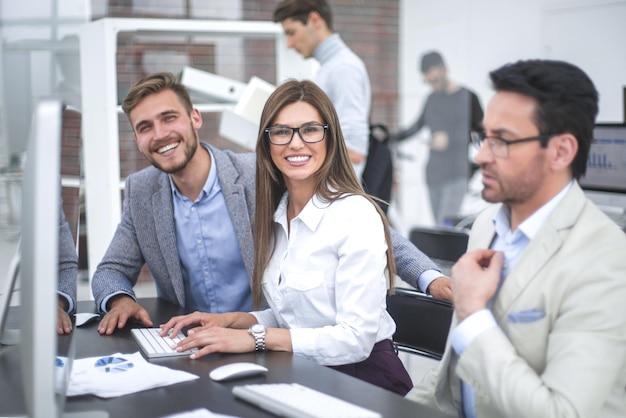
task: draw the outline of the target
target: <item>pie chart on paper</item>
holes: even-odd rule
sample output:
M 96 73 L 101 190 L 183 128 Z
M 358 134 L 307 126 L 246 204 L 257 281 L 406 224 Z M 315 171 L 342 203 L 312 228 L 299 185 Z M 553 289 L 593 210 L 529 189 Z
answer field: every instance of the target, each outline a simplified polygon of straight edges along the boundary
M 94 365 L 95 368 L 103 372 L 108 373 L 115 373 L 124 372 L 132 368 L 133 368 L 133 363 L 129 362 L 125 359 L 120 357 L 107 356 L 99 359 Z

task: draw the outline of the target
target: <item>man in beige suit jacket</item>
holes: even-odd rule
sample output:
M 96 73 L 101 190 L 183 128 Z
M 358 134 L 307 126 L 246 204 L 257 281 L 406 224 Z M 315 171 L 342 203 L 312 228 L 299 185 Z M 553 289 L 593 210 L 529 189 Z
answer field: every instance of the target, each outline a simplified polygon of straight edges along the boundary
M 588 76 L 574 65 L 556 61 L 532 60 L 507 65 L 489 74 L 496 91 L 489 104 L 483 122 L 484 131 L 472 132 L 472 141 L 480 147 L 476 159 L 483 176 L 483 199 L 496 204 L 480 215 L 472 229 L 468 251 L 452 269 L 452 285 L 455 314 L 442 362 L 407 396 L 455 416 L 502 417 L 626 417 L 626 235 L 585 197 L 576 180 L 584 175 L 597 109 L 597 92 Z

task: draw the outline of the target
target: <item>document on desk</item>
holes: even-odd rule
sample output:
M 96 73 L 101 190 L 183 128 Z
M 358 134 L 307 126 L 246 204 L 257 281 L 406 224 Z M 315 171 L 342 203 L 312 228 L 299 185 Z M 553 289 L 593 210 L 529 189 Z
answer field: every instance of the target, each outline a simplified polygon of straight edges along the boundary
M 238 417 L 229 415 L 225 415 L 211 412 L 211 411 L 205 408 L 200 408 L 189 411 L 168 415 L 161 418 L 240 418 Z
M 67 396 L 74 396 L 90 394 L 103 398 L 115 397 L 192 380 L 200 378 L 199 376 L 186 372 L 172 369 L 147 362 L 139 352 L 129 354 L 116 353 L 109 356 L 101 356 L 74 360 L 73 363 L 67 392 Z

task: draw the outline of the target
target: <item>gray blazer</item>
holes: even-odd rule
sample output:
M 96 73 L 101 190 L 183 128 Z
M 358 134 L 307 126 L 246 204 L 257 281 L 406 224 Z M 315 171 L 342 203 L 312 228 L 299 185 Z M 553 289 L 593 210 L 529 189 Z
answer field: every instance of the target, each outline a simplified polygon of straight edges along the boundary
M 75 243 L 64 214 L 62 201 L 59 202 L 59 239 L 58 256 L 59 260 L 58 291 L 71 299 L 75 311 L 77 295 L 77 281 L 78 259 Z
M 133 287 L 136 283 L 142 266 L 146 263 L 155 281 L 158 296 L 184 307 L 186 302 L 179 257 L 177 250 L 171 189 L 167 174 L 153 167 L 149 167 L 127 177 L 122 217 L 107 252 L 98 266 L 92 281 L 92 289 L 96 305 L 100 309 L 103 301 L 111 294 L 121 292 L 134 297 Z M 223 151 L 210 147 L 215 159 L 218 177 L 237 237 L 245 266 L 251 279 L 253 269 L 253 230 L 255 203 L 255 154 Z M 433 262 L 397 232 L 391 231 L 398 275 L 414 286 L 420 274 L 427 269 L 439 270 Z
M 177 249 L 171 188 L 167 174 L 151 166 L 129 176 L 126 181 L 124 202 L 122 217 L 111 243 L 97 269 L 92 280 L 92 289 L 97 307 L 100 308 L 104 299 L 114 293 L 122 292 L 134 297 L 133 287 L 136 283 L 142 266 L 146 263 L 155 281 L 158 296 L 181 306 L 185 306 L 186 302 L 180 260 Z M 222 151 L 210 146 L 217 169 L 218 178 L 237 238 L 248 275 L 252 278 L 253 262 L 253 248 L 252 227 L 255 204 L 255 186 L 254 181 L 255 155 L 251 153 L 240 154 L 229 151 Z

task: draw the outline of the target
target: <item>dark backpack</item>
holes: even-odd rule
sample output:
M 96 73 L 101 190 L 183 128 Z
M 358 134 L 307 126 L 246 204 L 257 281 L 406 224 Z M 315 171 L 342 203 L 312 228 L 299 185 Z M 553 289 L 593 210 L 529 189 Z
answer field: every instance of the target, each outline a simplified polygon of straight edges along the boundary
M 393 167 L 392 154 L 387 141 L 389 137 L 388 129 L 383 124 L 374 124 L 370 126 L 369 149 L 365 167 L 362 176 L 362 185 L 367 193 L 380 199 L 388 203 L 390 201 L 393 178 Z M 383 211 L 387 214 L 388 204 L 377 202 Z

